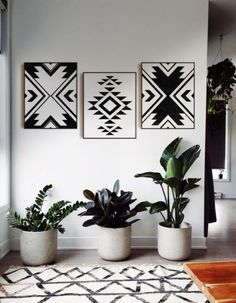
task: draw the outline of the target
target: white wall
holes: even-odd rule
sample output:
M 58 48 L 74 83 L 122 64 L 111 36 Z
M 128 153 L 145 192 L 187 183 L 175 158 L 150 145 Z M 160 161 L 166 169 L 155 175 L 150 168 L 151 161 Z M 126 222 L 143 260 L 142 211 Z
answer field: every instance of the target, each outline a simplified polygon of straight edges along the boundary
M 186 220 L 193 224 L 193 233 L 195 244 L 204 245 L 203 230 L 204 211 L 203 196 L 205 121 L 205 90 L 208 4 L 206 0 L 121 0 L 117 1 L 105 0 L 12 0 L 12 176 L 12 203 L 17 210 L 21 211 L 32 202 L 39 188 L 49 183 L 54 184 L 53 199 L 82 200 L 82 189 L 88 188 L 93 190 L 112 186 L 115 180 L 119 178 L 123 189 L 133 191 L 139 202 L 145 200 L 156 201 L 161 195 L 157 186 L 149 180 L 133 178 L 136 173 L 151 170 L 161 170 L 159 163 L 160 154 L 165 146 L 177 136 L 183 137 L 186 147 L 195 144 L 201 144 L 202 154 L 192 171 L 192 176 L 202 177 L 201 187 L 191 194 L 191 204 L 188 209 Z M 85 71 L 140 71 L 140 62 L 192 61 L 196 63 L 196 128 L 192 130 L 140 130 L 140 77 L 138 77 L 138 126 L 137 139 L 129 140 L 101 140 L 91 139 L 87 140 L 82 138 L 82 98 L 80 93 L 79 113 L 80 125 L 77 130 L 26 130 L 22 128 L 23 105 L 23 62 L 78 61 L 80 74 L 79 83 L 81 87 L 81 73 Z M 66 232 L 60 240 L 60 247 L 95 247 L 96 227 L 86 228 L 81 226 L 83 219 L 74 215 L 65 220 Z M 142 220 L 133 226 L 133 246 L 155 246 L 156 226 L 157 217 L 142 213 Z M 17 247 L 17 235 L 13 234 L 13 247 Z
M 9 120 L 9 104 L 8 87 L 9 83 L 8 78 L 8 71 L 9 57 L 8 50 L 7 17 L 7 13 L 3 12 L 2 15 L 2 52 L 0 55 L 0 115 L 0 177 L 1 190 L 0 191 L 0 258 L 4 256 L 8 252 L 9 248 L 8 225 L 6 218 L 6 214 L 8 210 L 9 206 L 9 187 L 10 179 L 9 181 L 10 160 L 9 141 L 10 137 Z
M 223 34 L 222 49 L 223 59 L 228 58 L 232 59 L 232 61 L 236 66 L 236 45 L 235 41 L 236 31 L 236 4 L 235 0 L 213 0 L 209 7 L 210 20 L 209 27 L 209 35 L 208 58 L 208 65 L 212 65 L 219 49 L 219 38 L 221 34 Z M 234 112 L 229 112 L 230 120 L 230 133 L 231 131 L 230 140 L 231 144 L 230 151 L 230 181 L 218 181 L 214 182 L 214 187 L 216 192 L 221 192 L 225 198 L 236 198 L 236 190 L 235 186 L 236 182 L 236 87 L 233 93 L 233 98 L 230 103 Z M 214 63 L 216 63 L 222 59 L 219 55 Z
M 0 207 L 0 231 L 1 229 L 0 236 L 0 259 L 6 255 L 9 251 L 10 245 L 8 229 L 7 214 L 8 209 L 8 205 L 6 206 L 4 206 Z

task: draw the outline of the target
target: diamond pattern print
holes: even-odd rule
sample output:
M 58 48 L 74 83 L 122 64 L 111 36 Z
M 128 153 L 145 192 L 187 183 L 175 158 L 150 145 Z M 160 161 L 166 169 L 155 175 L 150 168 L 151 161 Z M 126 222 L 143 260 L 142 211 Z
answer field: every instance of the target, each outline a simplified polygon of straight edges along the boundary
M 84 73 L 84 138 L 136 138 L 136 93 L 135 89 L 136 81 L 136 73 Z
M 113 266 L 109 265 L 105 266 L 87 266 L 83 265 L 79 266 L 23 267 L 17 267 L 11 268 L 0 277 L 0 303 L 44 303 L 42 302 L 52 303 L 78 302 L 83 303 L 159 303 L 204 303 L 206 299 L 184 271 L 181 265 L 151 265 L 135 265 L 125 266 L 117 265 Z

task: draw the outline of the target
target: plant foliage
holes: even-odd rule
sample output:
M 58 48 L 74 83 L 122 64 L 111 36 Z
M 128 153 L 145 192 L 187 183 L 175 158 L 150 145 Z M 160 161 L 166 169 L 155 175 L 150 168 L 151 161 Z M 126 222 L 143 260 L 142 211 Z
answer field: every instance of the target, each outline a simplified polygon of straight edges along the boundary
M 63 234 L 65 230 L 61 223 L 61 221 L 71 213 L 79 208 L 83 206 L 83 203 L 78 201 L 73 204 L 71 202 L 62 200 L 54 203 L 45 213 L 42 210 L 45 200 L 48 195 L 48 191 L 53 188 L 51 184 L 47 185 L 41 190 L 39 192 L 35 199 L 35 202 L 31 206 L 26 208 L 26 214 L 23 219 L 16 211 L 10 211 L 8 218 L 9 222 L 9 226 L 13 228 L 17 228 L 26 231 L 30 231 L 34 232 L 39 231 L 44 231 L 52 229 L 58 229 Z
M 185 178 L 185 175 L 195 161 L 199 157 L 200 151 L 200 145 L 195 145 L 191 147 L 178 156 L 178 149 L 182 138 L 178 137 L 170 143 L 164 150 L 160 158 L 160 162 L 165 172 L 164 178 L 159 172 L 148 172 L 137 174 L 134 177 L 145 177 L 150 178 L 157 184 L 159 184 L 162 190 L 164 201 L 158 201 L 154 203 L 145 202 L 145 207 L 149 207 L 150 214 L 159 213 L 163 216 L 164 224 L 166 226 L 179 228 L 184 218 L 183 211 L 190 201 L 189 197 L 185 197 L 186 192 L 200 186 L 196 183 L 201 179 L 197 178 Z M 167 212 L 165 216 L 163 212 Z
M 225 109 L 228 102 L 232 97 L 233 88 L 236 83 L 236 67 L 228 58 L 224 60 L 214 65 L 213 65 L 208 68 L 207 85 L 207 94 L 208 110 L 208 114 L 215 114 Z
M 132 209 L 131 209 L 130 205 L 137 200 L 132 198 L 133 193 L 129 191 L 126 192 L 122 190 L 120 192 L 120 183 L 118 179 L 113 186 L 113 191 L 108 190 L 110 189 L 105 188 L 94 193 L 87 189 L 83 191 L 84 196 L 89 200 L 85 205 L 86 210 L 78 215 L 85 216 L 92 216 L 92 219 L 86 220 L 82 225 L 86 227 L 95 224 L 100 226 L 112 228 L 116 228 L 125 227 L 130 225 L 139 220 L 140 219 L 135 219 L 130 221 L 126 221 L 131 218 L 132 218 L 139 212 L 145 211 L 147 203 L 143 202 L 138 204 Z

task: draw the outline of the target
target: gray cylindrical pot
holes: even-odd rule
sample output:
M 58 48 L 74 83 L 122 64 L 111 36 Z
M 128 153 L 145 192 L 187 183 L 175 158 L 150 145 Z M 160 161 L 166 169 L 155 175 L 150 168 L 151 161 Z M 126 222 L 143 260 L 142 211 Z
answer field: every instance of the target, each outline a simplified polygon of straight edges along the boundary
M 183 223 L 180 228 L 172 228 L 163 226 L 161 222 L 158 225 L 158 251 L 160 256 L 166 259 L 171 260 L 184 260 L 186 259 L 190 256 L 191 252 L 191 240 L 192 228 L 190 224 L 188 223 Z
M 22 262 L 27 265 L 31 265 L 34 266 L 48 264 L 52 263 L 56 260 L 57 252 L 57 232 L 56 228 L 51 230 L 37 232 L 21 231 L 20 240 L 20 250 Z
M 98 227 L 98 253 L 100 257 L 106 260 L 114 261 L 118 261 L 126 259 L 130 254 L 131 248 L 131 226 L 129 226 L 122 228 L 110 228 L 99 226 Z

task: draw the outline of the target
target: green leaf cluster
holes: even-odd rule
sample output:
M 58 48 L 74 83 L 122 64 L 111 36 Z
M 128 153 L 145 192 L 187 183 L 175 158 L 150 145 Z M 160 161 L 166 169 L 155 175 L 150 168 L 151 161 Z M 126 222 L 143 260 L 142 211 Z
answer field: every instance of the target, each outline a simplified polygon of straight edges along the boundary
M 26 214 L 23 219 L 16 211 L 11 210 L 8 217 L 9 226 L 13 228 L 17 228 L 26 231 L 30 231 L 34 232 L 39 231 L 44 231 L 52 229 L 58 229 L 63 234 L 65 230 L 61 223 L 61 221 L 71 213 L 84 205 L 83 202 L 76 202 L 72 204 L 71 202 L 62 200 L 54 203 L 47 211 L 45 214 L 42 210 L 43 206 L 49 191 L 52 189 L 52 185 L 50 184 L 41 189 L 35 199 L 35 202 L 31 206 L 26 208 Z
M 236 83 L 236 68 L 232 61 L 227 58 L 222 61 L 212 65 L 212 66 L 208 67 L 207 86 L 207 96 L 208 114 L 216 114 L 221 111 L 226 109 L 226 105 L 228 104 L 229 99 L 231 99 L 233 90 Z
M 154 203 L 146 202 L 145 206 L 150 208 L 149 210 L 151 214 L 157 213 L 161 213 L 165 225 L 171 227 L 179 227 L 183 221 L 184 217 L 184 210 L 190 201 L 189 197 L 185 197 L 186 192 L 200 186 L 196 183 L 201 180 L 198 178 L 185 178 L 185 176 L 188 171 L 200 154 L 200 145 L 195 145 L 186 150 L 182 154 L 178 155 L 179 146 L 182 139 L 178 137 L 170 143 L 164 150 L 160 159 L 160 163 L 165 171 L 165 175 L 164 177 L 158 172 L 146 172 L 134 175 L 137 177 L 142 177 L 151 178 L 156 184 L 160 185 L 163 195 L 163 201 L 158 201 Z
M 122 190 L 120 192 L 120 183 L 118 179 L 113 186 L 113 191 L 108 190 L 110 189 L 105 188 L 94 193 L 87 189 L 83 191 L 84 196 L 89 200 L 85 205 L 86 210 L 78 215 L 83 216 L 92 216 L 92 218 L 87 220 L 83 223 L 83 226 L 87 227 L 95 224 L 100 226 L 112 228 L 116 228 L 125 227 L 130 225 L 139 220 L 140 219 L 134 219 L 128 222 L 127 220 L 134 217 L 138 213 L 147 210 L 148 202 L 141 202 L 131 209 L 131 204 L 137 200 L 132 198 L 133 193 L 129 191 L 126 192 Z

